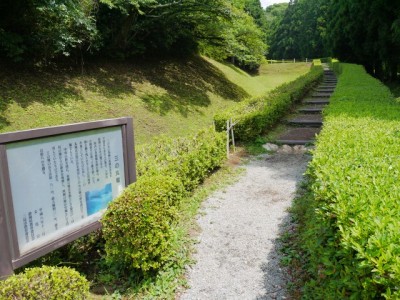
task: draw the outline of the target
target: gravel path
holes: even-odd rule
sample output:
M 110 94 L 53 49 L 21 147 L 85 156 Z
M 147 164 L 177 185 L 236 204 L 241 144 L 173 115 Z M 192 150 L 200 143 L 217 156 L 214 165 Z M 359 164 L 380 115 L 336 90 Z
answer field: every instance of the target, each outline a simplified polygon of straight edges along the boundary
M 272 155 L 262 155 L 245 165 L 246 172 L 236 184 L 216 193 L 204 203 L 203 212 L 197 219 L 201 229 L 194 259 L 198 262 L 188 269 L 189 284 L 190 288 L 180 296 L 180 300 L 209 299 L 285 299 L 285 273 L 279 266 L 280 257 L 277 248 L 279 234 L 288 218 L 287 208 L 290 207 L 297 185 L 301 179 L 311 156 L 303 153 L 293 153 L 287 145 Z

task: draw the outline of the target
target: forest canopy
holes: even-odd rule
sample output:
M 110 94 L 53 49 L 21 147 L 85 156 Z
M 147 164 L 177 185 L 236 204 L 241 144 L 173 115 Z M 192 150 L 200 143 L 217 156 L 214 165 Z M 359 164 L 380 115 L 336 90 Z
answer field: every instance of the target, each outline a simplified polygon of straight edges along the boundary
M 356 63 L 364 65 L 369 73 L 386 80 L 397 78 L 400 67 L 400 1 L 387 0 L 291 0 L 282 15 L 278 17 L 278 24 L 274 25 L 268 41 L 270 48 L 270 56 L 275 59 L 296 58 L 300 59 L 331 56 L 337 57 L 342 61 Z
M 2 60 L 42 65 L 67 57 L 79 62 L 88 57 L 109 57 L 121 59 L 136 57 L 201 53 L 220 60 L 230 60 L 244 69 L 255 70 L 265 57 L 276 59 L 301 59 L 334 56 L 343 61 L 363 64 L 370 73 L 382 79 L 392 79 L 398 76 L 400 61 L 400 2 L 389 0 L 292 0 L 288 3 L 275 4 L 263 10 L 259 0 L 1 0 L 0 5 L 0 56 Z
M 84 56 L 103 56 L 124 59 L 136 56 L 169 54 L 178 55 L 196 52 L 202 49 L 206 52 L 224 59 L 230 58 L 243 67 L 253 68 L 259 65 L 266 53 L 264 12 L 258 0 L 96 0 L 5 0 L 0 3 L 0 56 L 4 59 L 15 61 L 32 62 L 36 64 L 46 64 L 54 60 L 64 57 L 80 58 Z

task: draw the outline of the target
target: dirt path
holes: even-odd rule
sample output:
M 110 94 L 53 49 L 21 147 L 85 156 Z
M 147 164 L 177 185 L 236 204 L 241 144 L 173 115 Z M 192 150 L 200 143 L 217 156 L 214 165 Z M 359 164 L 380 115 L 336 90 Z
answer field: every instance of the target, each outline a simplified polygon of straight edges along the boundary
M 293 153 L 290 147 L 286 146 L 273 155 L 263 155 L 253 159 L 245 166 L 246 172 L 238 182 L 222 191 L 217 192 L 205 202 L 203 210 L 204 214 L 199 215 L 198 222 L 202 231 L 199 237 L 199 243 L 196 248 L 197 252 L 194 256 L 197 263 L 188 270 L 189 283 L 190 287 L 180 298 L 181 300 L 206 299 L 285 299 L 285 273 L 279 266 L 280 256 L 277 249 L 279 234 L 288 218 L 287 208 L 290 207 L 297 185 L 301 179 L 311 156 L 303 153 Z

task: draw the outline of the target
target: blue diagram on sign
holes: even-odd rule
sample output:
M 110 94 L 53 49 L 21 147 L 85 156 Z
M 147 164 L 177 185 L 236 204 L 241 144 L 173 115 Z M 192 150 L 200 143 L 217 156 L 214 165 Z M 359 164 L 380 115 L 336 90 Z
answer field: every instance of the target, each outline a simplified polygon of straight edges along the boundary
M 86 198 L 87 212 L 88 215 L 91 215 L 107 207 L 108 203 L 112 201 L 112 184 L 110 183 L 106 185 L 101 189 L 86 192 L 85 194 Z

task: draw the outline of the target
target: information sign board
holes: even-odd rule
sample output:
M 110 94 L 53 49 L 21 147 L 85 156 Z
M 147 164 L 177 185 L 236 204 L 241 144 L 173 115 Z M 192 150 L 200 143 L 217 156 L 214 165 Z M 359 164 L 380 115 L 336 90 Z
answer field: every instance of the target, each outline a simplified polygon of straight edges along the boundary
M 0 169 L 1 173 L 0 198 L 0 276 L 8 275 L 16 268 L 98 228 L 100 218 L 109 203 L 119 195 L 127 185 L 135 180 L 135 171 L 132 118 L 121 118 L 119 119 L 107 120 L 19 132 L 0 135 Z

